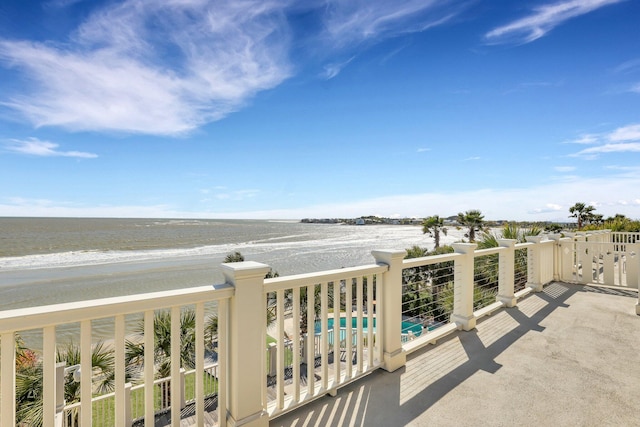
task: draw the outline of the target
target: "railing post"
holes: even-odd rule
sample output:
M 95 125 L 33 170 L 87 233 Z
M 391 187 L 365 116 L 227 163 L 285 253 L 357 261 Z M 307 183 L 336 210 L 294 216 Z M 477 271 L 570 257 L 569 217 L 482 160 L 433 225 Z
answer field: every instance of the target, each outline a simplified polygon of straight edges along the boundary
M 42 342 L 43 346 L 42 359 L 42 378 L 43 382 L 42 389 L 42 395 L 43 411 L 42 415 L 43 419 L 42 427 L 54 427 L 57 419 L 56 415 L 57 411 L 57 402 L 56 393 L 58 388 L 56 382 L 57 378 L 56 359 L 56 330 L 55 326 L 48 326 L 43 328 L 43 335 Z
M 387 371 L 392 372 L 406 364 L 406 353 L 402 346 L 401 338 L 402 322 L 402 275 L 403 265 L 402 261 L 406 255 L 406 251 L 372 251 L 372 254 L 378 264 L 385 264 L 389 266 L 389 270 L 383 274 L 382 289 L 377 289 L 378 309 L 382 309 L 383 313 L 377 313 L 382 316 L 382 328 L 384 364 L 382 367 Z
M 180 400 L 180 409 L 184 409 L 186 406 L 186 393 L 185 395 L 186 390 L 185 389 L 186 383 L 185 379 L 186 375 L 186 369 L 184 368 L 180 368 L 180 387 L 181 391 Z
M 452 245 L 456 253 L 463 255 L 455 258 L 454 263 L 454 306 L 451 321 L 457 324 L 459 328 L 468 331 L 474 329 L 476 325 L 476 319 L 473 313 L 474 295 L 474 254 L 477 244 L 473 243 L 453 243 Z
M 132 383 L 125 383 L 124 393 L 125 411 L 125 427 L 131 427 L 133 423 L 132 414 L 132 402 L 131 397 Z
M 302 361 L 306 361 L 308 356 L 308 345 L 307 341 L 308 333 L 306 333 L 301 336 L 300 342 L 301 344 L 301 359 Z
M 15 388 L 16 365 L 15 336 L 14 332 L 3 332 L 0 336 L 0 378 L 3 378 L 0 382 L 0 426 L 16 426 L 16 420 L 15 413 L 16 409 Z
M 625 255 L 625 261 L 624 272 L 626 276 L 626 286 L 632 288 L 636 289 L 640 289 L 639 283 L 640 279 L 639 275 L 640 271 L 640 244 L 638 243 L 627 244 L 627 251 Z M 622 262 L 621 258 L 618 262 Z
M 55 398 L 56 402 L 55 409 L 55 421 L 54 423 L 56 427 L 62 427 L 64 419 L 64 408 L 65 404 L 64 395 L 64 381 L 65 383 L 64 374 L 64 370 L 67 362 L 58 362 L 55 366 Z
M 628 246 L 632 247 L 627 254 L 627 263 L 634 265 L 631 267 L 627 264 L 627 286 L 638 289 L 638 301 L 636 305 L 636 314 L 640 316 L 640 243 L 634 243 Z M 629 254 L 633 252 L 633 255 L 629 255 Z M 634 276 L 631 279 L 630 276 Z
M 534 245 L 529 247 L 527 251 L 528 261 L 527 259 L 528 273 L 528 278 L 527 285 L 535 292 L 539 292 L 543 290 L 543 284 L 541 283 L 540 248 L 540 243 L 544 236 L 526 236 L 527 242 L 534 243 Z
M 277 373 L 277 347 L 276 343 L 271 342 L 269 345 L 267 350 L 268 354 L 267 359 L 268 371 L 267 376 L 275 376 Z
M 515 249 L 516 239 L 498 239 L 499 246 L 507 249 L 499 253 L 499 270 L 498 293 L 497 299 L 507 307 L 514 307 L 517 303 L 514 290 L 515 278 Z
M 571 237 L 565 237 L 558 240 L 558 246 L 559 276 L 559 280 L 571 283 L 577 280 L 574 276 L 575 259 L 576 255 L 575 250 L 575 243 Z
M 587 243 L 589 237 L 586 233 L 578 232 L 573 236 L 575 251 L 575 267 L 576 281 L 579 283 L 585 284 L 592 281 L 592 268 L 591 263 L 589 260 L 589 252 Z
M 227 419 L 230 426 L 259 427 L 268 426 L 268 416 L 262 398 L 262 392 L 266 382 L 265 366 L 266 304 L 263 288 L 265 275 L 270 271 L 270 266 L 252 261 L 245 262 L 227 263 L 221 265 L 226 282 L 235 287 L 235 295 L 230 299 L 229 316 L 229 377 L 228 386 L 229 390 Z
M 561 280 L 562 262 L 562 252 L 560 242 L 562 235 L 558 233 L 547 234 L 547 236 L 549 239 L 554 241 L 553 260 L 553 280 L 557 281 Z

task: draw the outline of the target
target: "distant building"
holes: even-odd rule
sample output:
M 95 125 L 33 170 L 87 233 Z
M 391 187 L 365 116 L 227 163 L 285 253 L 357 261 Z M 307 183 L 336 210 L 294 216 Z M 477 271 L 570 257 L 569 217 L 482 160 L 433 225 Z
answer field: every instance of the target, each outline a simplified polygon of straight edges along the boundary
M 365 225 L 365 220 L 362 218 L 358 218 L 357 220 L 356 218 L 355 225 Z

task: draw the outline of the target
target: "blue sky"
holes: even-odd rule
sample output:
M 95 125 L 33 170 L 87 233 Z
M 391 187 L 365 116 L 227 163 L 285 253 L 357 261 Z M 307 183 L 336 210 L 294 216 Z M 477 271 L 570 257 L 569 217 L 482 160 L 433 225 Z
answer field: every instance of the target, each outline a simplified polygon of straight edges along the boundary
M 154 0 L 95 1 L 69 0 L 8 0 L 0 3 L 0 216 L 184 217 L 207 218 L 274 218 L 454 215 L 462 210 L 479 209 L 490 219 L 567 220 L 568 208 L 578 201 L 592 204 L 605 216 L 621 213 L 633 218 L 640 218 L 640 1 L 626 0 L 481 1 L 477 0 L 256 1 Z

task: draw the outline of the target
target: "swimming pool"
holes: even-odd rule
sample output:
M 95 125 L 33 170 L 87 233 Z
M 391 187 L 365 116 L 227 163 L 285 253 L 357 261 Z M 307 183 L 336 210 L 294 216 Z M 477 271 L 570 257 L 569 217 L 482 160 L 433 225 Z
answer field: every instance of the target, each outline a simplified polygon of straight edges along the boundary
M 416 338 L 422 333 L 423 329 L 422 325 L 415 323 L 406 321 L 402 321 L 401 328 L 401 334 L 407 334 L 412 333 Z M 340 317 L 339 326 L 341 331 L 340 334 L 340 339 L 343 340 L 346 336 L 346 324 L 347 320 L 346 317 Z M 327 330 L 333 330 L 334 328 L 335 318 L 327 318 Z M 363 317 L 362 320 L 363 331 L 366 335 L 368 331 L 368 317 Z M 321 334 L 321 325 L 319 321 L 315 323 L 315 334 Z M 355 329 L 358 327 L 358 317 L 352 317 L 352 328 Z M 376 328 L 376 318 L 373 318 L 373 331 L 375 334 Z

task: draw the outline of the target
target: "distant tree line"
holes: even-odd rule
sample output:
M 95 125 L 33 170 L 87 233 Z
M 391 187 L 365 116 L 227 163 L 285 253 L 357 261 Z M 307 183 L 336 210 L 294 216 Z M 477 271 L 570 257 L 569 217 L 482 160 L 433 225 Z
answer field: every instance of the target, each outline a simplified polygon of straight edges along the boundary
M 608 229 L 615 232 L 640 232 L 640 221 L 630 219 L 622 214 L 616 214 L 613 216 L 604 218 L 603 215 L 595 213 L 596 207 L 579 202 L 569 208 L 570 218 L 575 218 L 577 223 L 577 229 L 585 231 L 604 229 Z

